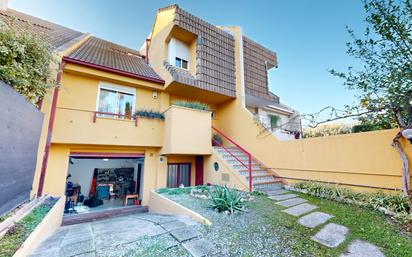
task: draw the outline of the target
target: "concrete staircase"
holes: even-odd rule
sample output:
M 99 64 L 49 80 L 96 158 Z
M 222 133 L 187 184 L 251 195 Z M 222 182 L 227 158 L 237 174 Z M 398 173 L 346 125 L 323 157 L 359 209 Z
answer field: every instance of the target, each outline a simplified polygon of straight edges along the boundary
M 252 156 L 252 184 L 254 190 L 267 191 L 279 189 L 282 187 L 281 179 L 277 178 L 275 174 L 271 170 L 254 158 Z M 225 161 L 232 167 L 234 171 L 239 173 L 245 180 L 245 182 L 249 187 L 249 173 L 247 167 L 238 161 L 240 160 L 247 165 L 248 163 L 248 156 L 242 151 L 238 148 L 234 147 L 226 147 L 227 151 L 221 147 L 214 147 L 214 151 Z M 232 153 L 236 158 L 229 154 Z M 235 159 L 238 158 L 239 160 Z M 230 151 L 230 153 L 227 152 Z

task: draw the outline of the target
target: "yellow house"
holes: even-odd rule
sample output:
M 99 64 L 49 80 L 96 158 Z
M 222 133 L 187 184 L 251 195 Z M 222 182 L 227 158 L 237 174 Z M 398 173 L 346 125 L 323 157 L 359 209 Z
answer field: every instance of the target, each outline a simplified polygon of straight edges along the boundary
M 352 138 L 280 141 L 270 132 L 262 131 L 250 110 L 267 106 L 277 101 L 268 88 L 267 70 L 278 66 L 275 53 L 243 35 L 241 27 L 217 27 L 185 11 L 175 4 L 158 10 L 151 32 L 139 52 L 128 48 L 8 9 L 1 12 L 4 17 L 18 17 L 20 22 L 32 23 L 35 31 L 46 28 L 44 32 L 54 44 L 61 61 L 57 81 L 59 86 L 54 89 L 42 100 L 41 111 L 45 113 L 45 118 L 32 194 L 67 195 L 77 212 L 87 212 L 89 208 L 78 208 L 79 201 L 93 209 L 109 208 L 129 203 L 126 198 L 134 199 L 133 204 L 148 205 L 150 191 L 157 188 L 215 184 L 227 184 L 244 190 L 277 188 L 283 183 L 309 179 L 343 184 L 359 188 L 397 189 L 400 184 L 400 164 L 395 153 L 378 138 L 390 139 L 394 131 L 387 131 L 382 134 L 358 135 Z M 209 110 L 201 110 L 180 106 L 181 101 L 205 103 Z M 366 150 L 372 146 L 375 150 L 360 157 L 359 152 L 351 150 L 351 144 L 357 144 L 359 149 Z M 386 160 L 375 156 L 388 156 Z M 342 160 L 342 155 L 350 161 Z

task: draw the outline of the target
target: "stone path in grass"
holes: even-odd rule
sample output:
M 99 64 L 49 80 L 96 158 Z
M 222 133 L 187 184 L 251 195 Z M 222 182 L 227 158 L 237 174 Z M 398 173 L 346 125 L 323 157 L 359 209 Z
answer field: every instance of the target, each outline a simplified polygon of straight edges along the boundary
M 283 212 L 296 217 L 301 217 L 296 221 L 300 224 L 308 228 L 315 228 L 319 226 L 324 225 L 316 234 L 311 237 L 311 239 L 325 246 L 333 248 L 337 247 L 345 241 L 347 236 L 350 232 L 347 227 L 334 223 L 329 223 L 325 225 L 333 216 L 318 210 L 318 206 L 307 203 L 307 200 L 299 197 L 295 194 L 283 189 L 277 189 L 279 190 L 267 191 L 269 198 L 275 201 L 275 204 L 288 208 L 283 210 Z M 384 257 L 385 255 L 374 245 L 364 241 L 359 240 L 355 240 L 350 243 L 346 252 L 340 255 L 340 257 Z
M 80 257 L 113 256 L 189 256 L 199 257 L 214 253 L 214 245 L 209 241 L 202 238 L 199 230 L 201 225 L 191 219 L 184 217 L 145 213 L 143 214 L 137 214 L 62 227 L 54 234 L 45 241 L 31 253 L 30 257 L 63 257 L 76 256 Z

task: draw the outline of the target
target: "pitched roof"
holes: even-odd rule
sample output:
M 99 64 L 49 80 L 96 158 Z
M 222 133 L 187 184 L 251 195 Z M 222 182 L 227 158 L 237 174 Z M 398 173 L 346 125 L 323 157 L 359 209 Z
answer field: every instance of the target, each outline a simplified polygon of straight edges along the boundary
M 51 45 L 55 49 L 63 47 L 71 41 L 76 39 L 86 34 L 75 30 L 73 30 L 68 28 L 51 22 L 10 9 L 5 10 L 0 10 L 0 20 L 12 27 L 16 30 L 24 33 L 28 32 L 38 36 L 44 36 L 45 42 Z
M 106 70 L 106 71 L 119 72 L 123 75 L 135 77 L 148 80 L 159 83 L 164 83 L 160 76 L 147 64 L 145 60 L 138 51 L 112 43 L 96 37 L 91 37 L 78 48 L 75 51 L 65 58 L 66 61 L 70 61 L 90 66 L 94 68 Z

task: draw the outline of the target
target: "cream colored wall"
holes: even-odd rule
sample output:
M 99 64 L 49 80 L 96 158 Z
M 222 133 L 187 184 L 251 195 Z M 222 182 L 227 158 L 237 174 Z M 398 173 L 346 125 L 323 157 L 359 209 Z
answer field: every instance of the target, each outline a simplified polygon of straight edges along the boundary
M 215 185 L 226 185 L 230 187 L 236 188 L 240 190 L 249 191 L 247 182 L 241 177 L 237 171 L 236 171 L 229 165 L 224 161 L 214 152 L 211 156 L 205 156 L 204 161 L 204 185 L 209 183 Z M 215 172 L 214 165 L 215 161 L 219 166 L 219 170 Z M 228 180 L 222 178 L 225 176 L 228 177 Z
M 180 154 L 203 155 L 211 154 L 211 116 L 210 112 L 192 109 L 176 106 L 172 106 L 164 113 L 165 117 L 164 142 L 162 150 L 162 154 Z
M 232 102 L 219 106 L 217 127 L 249 151 L 259 160 L 269 167 L 273 168 L 281 176 L 361 185 L 394 188 L 401 188 L 401 161 L 395 149 L 390 146 L 392 139 L 398 131 L 388 130 L 318 138 L 287 141 L 280 141 L 270 134 L 259 134 L 260 130 L 253 120 L 253 116 L 242 104 L 241 99 L 238 98 Z M 236 40 L 237 82 L 238 91 L 240 90 L 242 77 L 239 68 L 241 64 L 239 40 Z M 410 143 L 404 142 L 408 156 L 412 159 L 412 148 Z M 234 29 L 236 38 L 240 38 L 242 32 L 238 29 Z M 359 186 L 358 190 L 365 190 L 365 188 Z

